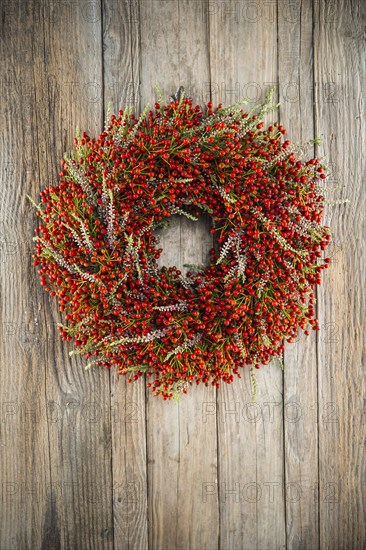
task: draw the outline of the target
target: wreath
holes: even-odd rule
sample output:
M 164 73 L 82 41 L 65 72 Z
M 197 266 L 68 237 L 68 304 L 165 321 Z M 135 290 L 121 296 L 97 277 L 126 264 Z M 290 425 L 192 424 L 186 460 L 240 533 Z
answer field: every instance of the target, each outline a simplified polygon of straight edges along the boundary
M 286 130 L 276 122 L 265 127 L 262 117 L 279 106 L 271 106 L 272 89 L 264 102 L 248 113 L 243 110 L 244 101 L 224 108 L 220 103 L 214 110 L 210 101 L 203 111 L 181 89 L 165 105 L 161 97 L 150 111 L 148 106 L 139 118 L 127 110 L 108 115 L 104 130 L 96 140 L 78 131 L 71 156 L 65 155 L 57 184 L 50 185 L 42 191 L 40 204 L 34 203 L 41 223 L 36 229 L 34 262 L 46 291 L 56 297 L 67 322 L 58 326 L 63 340 L 74 340 L 75 351 L 90 359 L 85 368 L 92 366 L 116 367 L 118 374 L 127 375 L 129 383 L 146 374 L 147 386 L 156 394 L 168 399 L 183 392 L 194 382 L 219 387 L 221 382 L 231 383 L 246 365 L 257 368 L 282 354 L 285 341 L 294 341 L 299 328 L 319 330 L 314 307 L 314 290 L 330 260 L 319 259 L 330 240 L 329 228 L 321 224 L 324 202 L 322 183 L 326 176 L 325 168 L 316 157 L 304 161 L 305 147 L 314 145 L 314 139 L 297 147 L 285 138 Z M 202 212 L 208 214 L 212 223 L 213 244 L 208 267 L 196 267 L 184 275 L 174 266 L 159 267 L 159 230 L 169 224 L 170 217 L 177 214 L 195 221 Z

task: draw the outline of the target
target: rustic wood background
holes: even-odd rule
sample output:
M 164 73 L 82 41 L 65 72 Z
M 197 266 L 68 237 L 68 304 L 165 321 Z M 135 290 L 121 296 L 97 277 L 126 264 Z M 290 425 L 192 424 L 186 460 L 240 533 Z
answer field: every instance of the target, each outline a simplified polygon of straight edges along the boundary
M 189 0 L 30 0 L 15 0 L 1 3 L 1 228 L 1 368 L 0 471 L 1 475 L 0 550 L 33 549 L 148 549 L 152 550 L 365 549 L 366 483 L 366 382 L 364 361 L 365 275 L 365 2 L 353 0 L 270 0 L 266 2 Z M 256 104 L 274 83 L 281 106 L 278 116 L 295 141 L 323 134 L 325 140 L 315 153 L 328 157 L 333 170 L 330 186 L 344 185 L 333 193 L 337 200 L 347 198 L 350 204 L 328 207 L 326 219 L 335 232 L 330 253 L 333 262 L 317 295 L 321 331 L 286 347 L 284 373 L 276 364 L 258 371 L 259 394 L 254 404 L 248 375 L 217 392 L 200 386 L 178 404 L 165 403 L 146 394 L 143 382 L 131 386 L 105 370 L 84 371 L 84 360 L 67 355 L 71 348 L 60 341 L 55 326 L 61 319 L 54 302 L 42 291 L 31 257 L 36 219 L 25 194 L 36 196 L 45 184 L 56 181 L 61 155 L 71 149 L 76 126 L 93 134 L 100 133 L 108 100 L 117 108 L 127 104 L 139 109 L 154 98 L 156 81 L 168 98 L 180 83 L 198 102 L 233 102 L 247 95 Z M 209 242 L 205 221 L 197 226 L 178 220 L 164 237 L 164 261 L 179 264 L 203 262 Z

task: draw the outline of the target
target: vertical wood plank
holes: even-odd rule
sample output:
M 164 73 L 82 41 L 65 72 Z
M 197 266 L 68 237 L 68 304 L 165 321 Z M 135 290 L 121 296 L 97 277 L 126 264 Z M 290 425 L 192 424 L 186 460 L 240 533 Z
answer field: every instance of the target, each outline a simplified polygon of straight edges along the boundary
M 243 371 L 242 378 L 229 387 L 223 384 L 218 394 L 219 479 L 218 485 L 220 504 L 220 549 L 285 548 L 285 506 L 283 490 L 284 476 L 282 373 L 277 365 L 262 367 L 258 374 L 258 395 L 256 403 L 252 403 L 252 395 L 249 380 L 249 368 Z M 251 99 L 249 108 L 263 99 L 270 86 L 277 83 L 277 16 L 276 3 L 251 4 L 232 2 L 213 4 L 210 10 L 210 51 L 213 101 L 228 104 L 247 96 Z
M 284 415 L 285 437 L 285 487 L 287 544 L 290 549 L 308 548 L 315 549 L 319 547 L 318 492 L 317 385 L 317 358 L 316 335 L 313 331 L 308 338 L 301 332 L 296 343 L 286 345 L 284 355 Z M 311 0 L 307 0 L 297 4 L 286 0 L 280 0 L 278 12 L 279 81 L 280 121 L 288 131 L 288 138 L 295 142 L 303 142 L 314 137 L 313 112 L 313 8 Z M 308 159 L 315 154 L 312 146 L 308 152 Z
M 159 239 L 159 247 L 163 249 L 158 262 L 158 266 L 175 266 L 185 274 L 192 269 L 192 266 L 208 266 L 210 258 L 210 251 L 213 245 L 212 233 L 210 233 L 211 223 L 209 216 L 201 214 L 196 222 L 177 215 L 171 215 L 169 227 L 157 232 Z
M 143 550 L 148 547 L 147 502 L 146 422 L 145 412 L 145 381 L 141 379 L 133 384 L 127 384 L 126 379 L 112 372 L 112 392 L 111 396 L 112 418 L 112 459 L 113 481 L 114 543 L 116 549 L 130 549 Z M 103 5 L 104 97 L 105 105 L 111 101 L 115 113 L 122 108 L 129 107 L 138 108 L 139 69 L 140 57 L 139 30 L 139 3 L 131 1 L 116 2 L 112 0 L 104 0 Z
M 29 243 L 35 223 L 24 195 L 34 190 L 33 181 L 39 179 L 38 142 L 36 131 L 39 113 L 37 109 L 37 91 L 46 80 L 33 66 L 33 52 L 43 52 L 43 35 L 40 14 L 36 3 L 19 2 L 2 6 L 1 21 L 1 52 L 0 61 L 1 101 L 0 114 L 1 166 L 0 237 L 1 242 L 0 281 L 1 288 L 0 391 L 1 414 L 0 427 L 0 475 L 2 487 L 2 504 L 0 508 L 0 546 L 10 550 L 18 548 L 40 548 L 45 540 L 53 541 L 57 548 L 60 539 L 58 510 L 49 499 L 51 480 L 45 387 L 46 374 L 45 365 L 39 359 L 45 356 L 46 342 L 41 290 L 32 263 Z M 55 528 L 51 528 L 50 517 L 51 507 L 53 511 Z
M 101 369 L 86 373 L 83 361 L 70 360 L 67 353 L 71 348 L 60 341 L 55 325 L 60 319 L 55 301 L 42 293 L 29 253 L 24 260 L 24 243 L 30 243 L 36 215 L 24 195 L 36 196 L 45 185 L 56 181 L 63 153 L 71 148 L 76 126 L 93 133 L 101 130 L 102 120 L 101 37 L 100 3 L 91 5 L 64 3 L 59 5 L 40 2 L 7 4 L 4 14 L 8 50 L 2 57 L 2 64 L 11 80 L 5 114 L 7 119 L 5 141 L 9 144 L 15 166 L 15 177 L 3 186 L 6 229 L 18 246 L 11 260 L 12 266 L 1 264 L 6 276 L 2 278 L 5 320 L 16 324 L 13 339 L 5 342 L 4 364 L 13 366 L 2 370 L 5 381 L 1 387 L 14 388 L 13 396 L 7 396 L 18 407 L 25 407 L 27 421 L 9 440 L 8 472 L 19 485 L 20 489 L 12 507 L 5 507 L 6 548 L 111 548 L 113 544 L 110 411 L 109 374 Z
M 155 550 L 173 548 L 180 549 L 217 548 L 218 538 L 218 519 L 217 494 L 202 502 L 202 491 L 206 483 L 216 482 L 216 426 L 215 415 L 209 415 L 204 423 L 202 419 L 202 409 L 205 403 L 214 403 L 214 389 L 201 387 L 191 387 L 190 395 L 182 397 L 180 404 L 162 402 L 149 393 L 147 405 L 149 521 L 149 547 Z M 157 82 L 167 99 L 180 85 L 185 86 L 187 94 L 197 101 L 203 84 L 209 81 L 207 21 L 207 6 L 193 0 L 152 1 L 142 0 L 140 4 L 141 38 L 141 105 L 151 102 L 154 96 L 153 84 Z M 185 241 L 186 232 L 184 222 L 179 220 L 169 237 L 165 241 L 165 260 L 177 264 L 184 263 L 195 254 L 196 247 L 201 247 L 199 229 L 197 241 L 193 236 L 188 250 Z
M 58 509 L 61 523 L 61 546 L 68 547 L 113 548 L 112 490 L 111 453 L 110 383 L 108 371 L 101 369 L 84 370 L 85 359 L 70 360 L 67 353 L 71 347 L 62 343 L 56 333 L 53 343 L 47 347 L 47 355 L 42 360 L 48 363 L 46 386 L 47 398 L 67 410 L 58 424 L 49 428 L 50 442 L 51 476 L 53 480 L 61 479 L 66 490 L 55 498 L 55 505 Z M 64 152 L 71 149 L 76 126 L 92 135 L 98 135 L 103 125 L 102 36 L 101 5 L 100 1 L 93 3 L 44 4 L 44 51 L 40 52 L 39 69 L 43 66 L 48 79 L 48 86 L 38 92 L 44 111 L 39 111 L 38 126 L 39 142 L 45 144 L 40 153 L 40 178 L 42 182 L 55 181 L 59 168 L 59 160 Z M 55 303 L 45 298 L 44 302 L 47 318 L 59 319 Z
M 319 424 L 320 508 L 320 546 L 325 549 L 362 548 L 366 546 L 365 521 L 365 482 L 366 474 L 365 439 L 366 435 L 365 406 L 366 381 L 364 363 L 365 299 L 365 247 L 360 244 L 365 235 L 365 165 L 364 160 L 365 128 L 364 94 L 365 72 L 365 43 L 363 38 L 366 16 L 366 6 L 363 2 L 337 0 L 330 3 L 315 3 L 315 38 L 316 132 L 324 135 L 324 144 L 319 150 L 332 163 L 334 175 L 333 179 L 343 185 L 342 191 L 333 195 L 333 199 L 348 197 L 350 204 L 327 207 L 326 221 L 332 228 L 335 240 L 341 245 L 338 251 L 336 264 L 328 270 L 318 296 L 320 327 L 318 342 L 320 420 Z

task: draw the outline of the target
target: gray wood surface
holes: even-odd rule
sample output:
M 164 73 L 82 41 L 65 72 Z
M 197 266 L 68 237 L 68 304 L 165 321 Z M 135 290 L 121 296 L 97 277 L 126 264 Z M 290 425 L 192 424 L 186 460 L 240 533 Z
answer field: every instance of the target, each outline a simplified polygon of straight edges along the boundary
M 202 484 L 215 478 L 217 469 L 216 417 L 212 415 L 204 425 L 201 420 L 202 403 L 214 400 L 215 390 L 200 387 L 179 404 L 161 402 L 149 393 L 147 401 L 147 435 L 149 518 L 149 547 L 158 550 L 170 548 L 215 548 L 218 538 L 219 522 L 217 497 L 209 500 L 204 506 L 201 500 Z M 168 98 L 181 83 L 192 82 L 197 77 L 209 82 L 209 63 L 207 27 L 207 14 L 202 12 L 201 2 L 183 1 L 178 3 L 161 0 L 156 2 L 145 2 L 140 5 L 141 53 L 141 74 L 147 76 L 141 78 L 141 96 L 143 105 L 150 101 L 154 94 L 153 85 L 157 82 Z M 184 271 L 184 263 L 203 263 L 202 241 L 207 243 L 207 224 L 203 221 L 194 232 L 185 220 L 175 218 L 172 223 L 172 231 L 162 236 L 162 243 L 165 253 L 161 260 L 167 265 L 176 265 Z M 156 24 L 161 29 L 157 35 Z
M 288 547 L 293 549 L 306 548 L 318 548 L 319 542 L 318 446 L 317 363 L 316 353 L 317 349 L 316 335 L 313 331 L 308 337 L 299 333 L 297 342 L 287 346 L 284 355 L 284 425 L 286 525 Z M 313 7 L 311 2 L 294 3 L 283 1 L 279 4 L 279 46 L 280 122 L 287 128 L 291 128 L 289 139 L 306 141 L 314 133 L 313 103 L 314 99 L 313 82 Z M 310 156 L 315 153 L 312 146 L 309 151 Z
M 114 548 L 140 549 L 147 548 L 148 538 L 147 498 L 148 493 L 146 459 L 146 424 L 145 385 L 143 379 L 134 384 L 128 384 L 125 379 L 111 372 L 111 411 L 112 453 L 110 457 L 113 481 Z M 138 28 L 139 22 L 137 4 L 125 1 L 121 2 L 108 1 L 103 3 L 102 21 L 103 25 L 104 105 L 111 103 L 115 113 L 123 105 L 139 109 L 138 87 L 139 83 L 139 56 L 140 42 Z
M 316 95 L 316 131 L 324 133 L 324 142 L 319 152 L 331 160 L 334 172 L 334 184 L 344 184 L 337 197 L 350 200 L 347 208 L 335 205 L 327 214 L 327 223 L 332 226 L 338 246 L 337 262 L 320 289 L 318 306 L 320 325 L 323 329 L 318 340 L 319 462 L 319 506 L 320 543 L 322 548 L 361 548 L 365 546 L 366 457 L 365 453 L 366 433 L 365 410 L 365 345 L 364 341 L 365 311 L 365 165 L 363 152 L 365 148 L 365 50 L 360 48 L 360 40 L 365 27 L 366 5 L 336 1 L 331 6 L 320 4 L 316 6 L 314 39 Z
M 220 522 L 220 548 L 285 548 L 285 530 L 283 426 L 282 406 L 283 378 L 281 369 L 271 364 L 256 373 L 259 391 L 256 403 L 252 405 L 252 392 L 248 370 L 234 384 L 222 388 L 217 396 L 218 406 L 218 434 Z M 277 52 L 277 12 L 270 9 L 265 18 L 257 16 L 249 11 L 245 17 L 226 16 L 222 13 L 211 14 L 211 73 L 217 94 L 215 100 L 227 103 L 240 100 L 240 94 L 250 97 L 249 105 L 253 106 L 264 98 L 269 89 L 278 79 Z M 235 13 L 237 2 L 226 3 L 226 11 Z M 245 4 L 240 4 L 241 8 L 248 8 Z
M 0 140 L 1 146 L 0 259 L 1 324 L 0 355 L 0 478 L 2 494 L 0 510 L 0 549 L 82 549 L 189 550 L 360 549 L 366 547 L 365 520 L 366 497 L 364 320 L 365 316 L 365 49 L 364 34 L 366 10 L 362 1 L 316 0 L 266 2 L 187 0 L 105 0 L 54 3 L 22 0 L 2 3 L 0 25 Z M 85 360 L 67 354 L 73 348 L 60 341 L 55 324 L 62 319 L 56 305 L 42 290 L 31 257 L 35 217 L 25 194 L 36 196 L 46 184 L 56 181 L 62 155 L 71 148 L 76 127 L 96 135 L 102 128 L 108 101 L 115 109 L 127 105 L 139 110 L 155 100 L 154 84 L 158 83 L 167 98 L 182 84 L 197 103 L 233 102 L 249 95 L 250 106 L 259 101 L 273 83 L 281 106 L 277 116 L 295 142 L 323 134 L 323 144 L 314 152 L 329 159 L 333 170 L 330 186 L 344 185 L 331 196 L 351 202 L 327 207 L 325 220 L 333 228 L 332 267 L 324 273 L 317 304 L 321 330 L 286 346 L 283 371 L 275 364 L 257 371 L 258 397 L 254 404 L 248 369 L 234 384 L 216 390 L 199 386 L 177 404 L 159 401 L 146 390 L 143 379 L 134 385 L 103 369 L 84 370 Z M 177 218 L 161 237 L 164 252 L 160 262 L 170 265 L 205 263 L 212 241 L 205 217 L 194 223 Z

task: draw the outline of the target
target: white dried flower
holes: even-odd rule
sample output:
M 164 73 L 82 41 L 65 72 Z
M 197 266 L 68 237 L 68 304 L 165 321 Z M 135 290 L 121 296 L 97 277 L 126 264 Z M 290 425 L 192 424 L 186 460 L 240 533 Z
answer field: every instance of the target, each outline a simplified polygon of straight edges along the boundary
M 176 355 L 185 351 L 186 349 L 191 348 L 202 339 L 202 333 L 199 333 L 193 337 L 192 338 L 187 340 L 181 345 L 176 347 L 175 349 L 168 353 L 164 359 L 164 362 L 168 360 L 174 355 Z
M 153 309 L 160 311 L 166 312 L 177 311 L 183 311 L 187 309 L 188 305 L 186 301 L 181 301 L 175 304 L 164 306 L 154 306 Z
M 82 235 L 82 240 L 85 247 L 92 251 L 94 250 L 94 246 L 91 240 L 91 236 L 89 230 L 84 222 L 80 217 L 75 214 L 71 212 L 70 214 L 80 225 L 80 227 Z
M 75 166 L 71 160 L 65 160 L 68 168 L 68 172 L 71 177 L 75 183 L 79 184 L 85 193 L 89 202 L 94 205 L 98 204 L 97 203 L 97 197 L 96 193 L 89 182 L 85 175 Z
M 129 343 L 147 343 L 165 336 L 166 332 L 166 328 L 162 330 L 156 330 L 152 331 L 146 335 L 135 337 L 125 337 L 111 343 L 110 346 L 113 347 L 117 345 Z
M 114 233 L 115 213 L 113 201 L 113 194 L 111 189 L 110 188 L 108 193 L 109 197 L 109 202 L 107 210 L 107 238 L 108 242 L 111 247 L 114 245 L 115 237 Z

